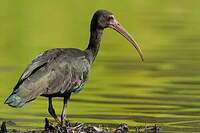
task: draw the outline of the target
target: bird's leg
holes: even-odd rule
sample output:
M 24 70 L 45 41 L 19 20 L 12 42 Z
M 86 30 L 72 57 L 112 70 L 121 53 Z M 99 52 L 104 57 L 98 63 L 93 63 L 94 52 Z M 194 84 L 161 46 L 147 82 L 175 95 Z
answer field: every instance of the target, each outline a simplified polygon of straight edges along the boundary
M 49 97 L 49 105 L 48 110 L 51 115 L 56 121 L 58 123 L 61 125 L 61 122 L 59 118 L 56 114 L 52 104 L 52 97 Z
M 68 101 L 70 98 L 71 93 L 66 96 L 64 98 L 63 110 L 61 116 L 61 125 L 64 126 L 65 122 L 67 109 L 67 105 Z

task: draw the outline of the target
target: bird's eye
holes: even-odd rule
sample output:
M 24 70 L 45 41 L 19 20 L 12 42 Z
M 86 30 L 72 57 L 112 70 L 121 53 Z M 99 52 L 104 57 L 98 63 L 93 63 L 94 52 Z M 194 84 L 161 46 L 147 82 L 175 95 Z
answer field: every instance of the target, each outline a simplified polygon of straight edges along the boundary
M 111 16 L 108 16 L 108 21 L 114 20 L 114 16 L 113 15 L 109 15 Z

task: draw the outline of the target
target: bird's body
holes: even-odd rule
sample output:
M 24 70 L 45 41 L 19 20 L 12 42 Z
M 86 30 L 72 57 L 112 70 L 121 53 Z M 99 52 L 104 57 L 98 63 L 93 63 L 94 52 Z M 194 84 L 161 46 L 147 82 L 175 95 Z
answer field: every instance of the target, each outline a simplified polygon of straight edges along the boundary
M 12 96 L 19 98 L 14 99 L 11 96 L 11 100 L 15 100 L 15 102 L 12 102 L 8 105 L 15 107 L 21 107 L 25 104 L 32 101 L 38 96 L 43 95 L 43 96 L 60 97 L 64 97 L 66 93 L 77 92 L 83 87 L 88 78 L 90 67 L 92 62 L 89 58 L 89 54 L 85 51 L 82 51 L 78 49 L 66 48 L 57 48 L 46 51 L 35 58 L 25 71 L 22 75 L 14 89 Z
M 12 93 L 8 98 L 5 103 L 13 107 L 22 107 L 35 99 L 39 96 L 45 96 L 49 98 L 49 112 L 59 124 L 63 126 L 65 121 L 66 113 L 66 106 L 72 92 L 77 93 L 82 89 L 86 82 L 88 78 L 90 69 L 94 61 L 99 49 L 101 38 L 103 33 L 103 29 L 108 27 L 112 28 L 117 31 L 129 40 L 134 46 L 138 51 L 143 60 L 143 56 L 139 48 L 136 43 L 133 39 L 119 23 L 115 20 L 113 15 L 109 12 L 104 10 L 100 10 L 95 13 L 91 22 L 90 37 L 89 45 L 85 50 L 81 50 L 73 48 L 57 48 L 46 51 L 36 57 L 28 66 L 20 78 L 14 89 Z M 52 101 L 52 97 L 64 97 L 64 103 L 63 110 L 60 121 L 53 108 Z

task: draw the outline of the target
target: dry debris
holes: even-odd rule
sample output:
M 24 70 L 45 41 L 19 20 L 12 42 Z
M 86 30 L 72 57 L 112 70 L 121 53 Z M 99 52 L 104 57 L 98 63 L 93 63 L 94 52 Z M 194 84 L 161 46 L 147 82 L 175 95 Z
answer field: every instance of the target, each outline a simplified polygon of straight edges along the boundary
M 57 126 L 53 125 L 52 121 L 51 123 L 46 117 L 45 119 L 45 130 L 41 131 L 17 131 L 16 129 L 8 130 L 7 130 L 6 126 L 6 122 L 4 122 L 2 123 L 0 133 L 126 133 L 130 132 L 130 129 L 127 124 L 124 123 L 119 125 L 119 127 L 113 130 L 109 129 L 105 129 L 105 128 L 100 126 L 98 127 L 90 125 L 92 124 L 78 123 L 72 124 L 68 121 L 66 121 L 66 123 L 65 127 Z M 156 125 L 155 126 L 147 127 L 149 126 L 141 127 L 133 127 L 131 132 L 139 133 L 141 131 L 146 133 L 150 133 L 151 132 L 156 133 L 161 131 L 161 128 Z

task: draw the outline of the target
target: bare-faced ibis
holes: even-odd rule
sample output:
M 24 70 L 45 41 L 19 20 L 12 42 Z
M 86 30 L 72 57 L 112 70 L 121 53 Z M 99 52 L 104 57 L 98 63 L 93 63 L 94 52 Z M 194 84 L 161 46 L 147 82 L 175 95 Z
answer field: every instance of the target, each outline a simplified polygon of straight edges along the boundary
M 91 22 L 90 33 L 90 38 L 88 47 L 84 50 L 81 50 L 73 48 L 57 48 L 48 50 L 37 56 L 27 67 L 14 88 L 13 93 L 6 99 L 5 103 L 13 107 L 19 108 L 24 106 L 30 103 L 34 100 L 39 96 L 43 96 L 48 97 L 49 101 L 49 105 L 48 110 L 52 117 L 63 127 L 65 122 L 66 117 L 66 113 L 67 103 L 70 98 L 71 92 L 78 93 L 82 89 L 86 82 L 88 78 L 89 72 L 92 65 L 98 52 L 104 28 L 110 28 L 115 30 L 125 37 L 129 41 L 130 41 L 139 53 L 139 55 L 143 61 L 143 55 L 139 47 L 134 40 L 122 26 L 117 22 L 112 13 L 105 10 L 98 10 L 94 15 Z M 64 101 L 63 110 L 61 116 L 61 121 L 56 114 L 53 107 L 52 102 L 52 97 L 64 97 Z

